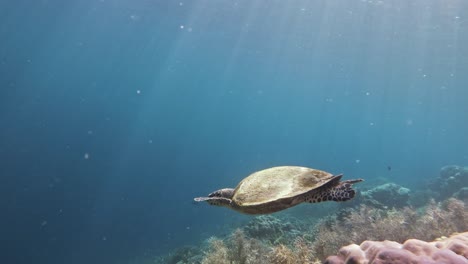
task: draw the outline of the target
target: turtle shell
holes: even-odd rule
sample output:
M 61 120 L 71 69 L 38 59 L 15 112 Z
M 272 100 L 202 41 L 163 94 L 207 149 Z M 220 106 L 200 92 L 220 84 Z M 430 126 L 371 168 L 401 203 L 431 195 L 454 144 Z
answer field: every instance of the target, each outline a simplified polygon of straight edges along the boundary
M 234 193 L 233 200 L 240 206 L 254 206 L 274 202 L 280 199 L 288 198 L 292 198 L 324 185 L 333 178 L 333 175 L 327 172 L 310 168 L 294 166 L 281 166 L 267 169 L 256 172 L 250 175 L 241 181 L 236 188 Z

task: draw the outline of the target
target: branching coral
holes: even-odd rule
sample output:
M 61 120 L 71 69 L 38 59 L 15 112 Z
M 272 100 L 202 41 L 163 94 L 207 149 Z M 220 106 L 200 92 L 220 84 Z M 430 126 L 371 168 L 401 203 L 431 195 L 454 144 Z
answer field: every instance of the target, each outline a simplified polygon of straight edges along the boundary
M 204 257 L 201 263 L 204 264 L 230 264 L 229 258 L 228 255 L 228 250 L 223 240 L 216 238 L 213 237 L 209 239 L 209 251 L 204 253 Z
M 433 201 L 429 203 L 424 212 L 411 226 L 411 231 L 415 238 L 426 240 L 431 240 L 437 237 L 455 232 L 461 232 L 468 229 L 468 209 L 466 204 L 462 201 L 452 198 L 451 198 L 443 202 L 438 204 Z
M 283 243 L 287 243 L 293 241 L 295 237 L 302 233 L 298 230 L 303 228 L 302 223 L 296 219 L 291 217 L 287 218 L 279 218 L 274 216 L 268 215 L 264 215 L 253 218 L 243 229 L 248 236 L 254 238 L 264 241 L 271 245 L 277 245 Z
M 273 248 L 269 255 L 270 263 L 275 264 L 293 264 L 312 263 L 313 257 L 311 248 L 307 241 L 301 237 L 297 237 L 294 242 L 294 245 L 292 249 L 282 244 L 279 245 Z
M 267 255 L 268 249 L 258 240 L 251 238 L 247 238 L 242 230 L 237 229 L 229 238 L 226 242 L 215 238 L 210 241 L 210 248 L 204 255 L 202 262 L 202 264 L 226 263 L 233 264 L 253 264 L 257 263 L 260 264 L 267 263 L 265 256 Z
M 251 238 L 247 238 L 245 234 L 241 229 L 237 229 L 232 235 L 229 243 L 230 245 L 230 257 L 231 263 L 240 264 L 244 264 L 263 263 L 264 257 L 267 251 L 267 249 L 259 240 Z
M 276 217 L 269 215 L 265 215 L 263 216 L 259 216 L 254 218 L 243 228 L 250 237 L 254 237 L 260 239 L 269 241 L 272 243 L 284 234 L 284 233 L 289 231 L 292 227 L 291 225 L 282 221 Z
M 302 237 L 298 237 L 295 239 L 294 246 L 294 250 L 296 257 L 296 263 L 310 263 L 313 259 L 313 254 L 311 246 L 309 242 L 307 241 Z
M 246 237 L 246 236 L 242 230 L 238 229 L 232 234 L 226 242 L 222 240 L 214 238 L 210 240 L 210 249 L 206 251 L 203 259 L 202 264 L 224 263 L 237 264 L 291 264 L 312 263 L 313 258 L 311 246 L 306 240 L 301 237 L 296 238 L 290 248 L 286 245 L 282 244 L 269 248 L 256 239 Z
M 281 244 L 273 248 L 272 252 L 270 253 L 269 258 L 270 262 L 276 264 L 294 264 L 294 262 L 293 262 L 295 258 L 293 251 L 285 245 Z

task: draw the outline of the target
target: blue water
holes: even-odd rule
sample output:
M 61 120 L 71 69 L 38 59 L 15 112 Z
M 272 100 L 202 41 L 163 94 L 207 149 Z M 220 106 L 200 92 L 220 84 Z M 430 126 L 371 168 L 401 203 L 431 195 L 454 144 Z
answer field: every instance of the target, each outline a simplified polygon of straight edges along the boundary
M 395 1 L 258 1 L 214 1 L 100 0 L 94 1 L 17 0 L 0 2 L 0 237 L 0 258 L 2 263 L 125 263 L 139 256 L 161 254 L 185 244 L 196 244 L 206 237 L 221 234 L 225 226 L 234 225 L 249 218 L 224 209 L 192 204 L 192 199 L 222 187 L 232 187 L 250 172 L 277 165 L 301 165 L 344 174 L 348 178 L 376 179 L 380 177 L 413 188 L 436 176 L 441 166 L 449 164 L 468 165 L 468 2 L 439 0 Z

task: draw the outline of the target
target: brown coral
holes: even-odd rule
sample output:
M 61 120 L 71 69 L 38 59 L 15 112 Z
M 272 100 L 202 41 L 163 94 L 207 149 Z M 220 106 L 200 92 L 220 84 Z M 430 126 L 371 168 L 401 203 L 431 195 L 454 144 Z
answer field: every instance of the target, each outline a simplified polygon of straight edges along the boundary
M 337 256 L 331 256 L 326 259 L 325 264 L 405 264 L 415 264 L 419 263 L 432 264 L 468 264 L 468 232 L 457 234 L 445 239 L 428 243 L 421 240 L 414 239 L 410 239 L 401 244 L 391 241 L 365 241 L 359 245 L 354 244 L 341 248 Z
M 242 230 L 237 229 L 229 238 L 226 242 L 220 239 L 214 238 L 210 240 L 209 250 L 205 253 L 201 264 L 216 264 L 220 263 L 239 264 L 260 264 L 267 263 L 265 257 L 268 251 L 265 246 L 262 245 L 260 241 L 252 238 L 247 238 Z
M 272 251 L 269 257 L 269 261 L 272 263 L 277 264 L 294 264 L 295 256 L 292 250 L 286 246 L 282 244 L 280 245 L 275 247 Z
M 293 248 L 290 248 L 283 244 L 281 244 L 273 248 L 269 255 L 269 263 L 274 264 L 308 264 L 312 263 L 313 257 L 312 251 L 310 246 L 306 240 L 301 237 L 297 237 L 294 242 Z
M 211 237 L 208 242 L 210 247 L 209 251 L 205 253 L 205 256 L 202 261 L 202 264 L 230 264 L 228 256 L 228 249 L 225 244 L 223 240 L 217 238 Z

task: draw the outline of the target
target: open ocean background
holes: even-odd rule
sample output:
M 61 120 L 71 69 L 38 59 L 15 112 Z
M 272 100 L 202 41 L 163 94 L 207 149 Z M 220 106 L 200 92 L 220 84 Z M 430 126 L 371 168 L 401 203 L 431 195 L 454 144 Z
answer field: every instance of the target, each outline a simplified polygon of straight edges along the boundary
M 5 264 L 28 263 L 125 263 L 139 256 L 165 253 L 183 245 L 200 243 L 202 239 L 222 233 L 225 227 L 250 218 L 229 210 L 193 204 L 192 199 L 223 187 L 233 187 L 250 172 L 278 165 L 301 165 L 344 174 L 346 178 L 363 178 L 369 181 L 385 178 L 411 188 L 421 188 L 421 182 L 438 175 L 440 167 L 450 164 L 468 166 L 468 0 L 327 1 L 195 0 L 191 1 L 125 0 L 64 1 L 60 0 L 2 0 L 0 6 L 0 261 Z M 304 204 L 299 210 L 314 210 Z

